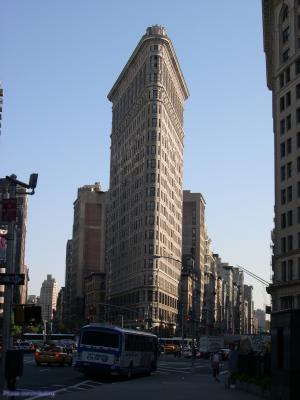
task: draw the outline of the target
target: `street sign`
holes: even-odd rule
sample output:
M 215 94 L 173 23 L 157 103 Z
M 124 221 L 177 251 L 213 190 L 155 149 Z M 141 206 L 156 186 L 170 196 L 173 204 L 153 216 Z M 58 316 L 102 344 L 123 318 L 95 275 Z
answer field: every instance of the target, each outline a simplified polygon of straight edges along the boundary
M 5 285 L 13 284 L 16 285 L 24 285 L 25 278 L 25 274 L 21 274 L 5 273 L 0 273 L 0 284 Z

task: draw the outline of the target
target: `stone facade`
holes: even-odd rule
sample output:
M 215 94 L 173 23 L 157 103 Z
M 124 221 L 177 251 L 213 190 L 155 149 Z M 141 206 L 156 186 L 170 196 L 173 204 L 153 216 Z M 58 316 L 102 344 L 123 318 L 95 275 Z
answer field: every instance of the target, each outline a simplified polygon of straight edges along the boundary
M 88 322 L 103 322 L 106 316 L 105 313 L 106 309 L 105 305 L 106 297 L 106 273 L 92 273 L 85 278 L 85 320 Z
M 123 306 L 133 310 L 124 315 L 124 321 L 128 326 L 135 325 L 135 318 L 146 318 L 152 327 L 170 329 L 174 329 L 177 321 L 177 307 L 181 266 L 183 143 L 183 108 L 188 92 L 173 46 L 163 27 L 154 26 L 147 29 L 107 97 L 112 103 L 111 161 L 110 170 L 110 207 L 108 215 L 108 255 L 110 271 L 109 288 L 109 301 L 116 305 Z M 164 257 L 154 260 L 154 255 Z
M 273 257 L 272 261 L 273 281 L 268 290 L 272 297 L 272 312 L 300 307 L 300 160 L 299 156 L 300 140 L 300 38 L 299 34 L 300 14 L 300 5 L 298 0 L 263 0 L 263 6 L 264 49 L 266 54 L 267 78 L 267 84 L 272 93 L 275 165 L 275 226 L 272 234 L 273 246 Z

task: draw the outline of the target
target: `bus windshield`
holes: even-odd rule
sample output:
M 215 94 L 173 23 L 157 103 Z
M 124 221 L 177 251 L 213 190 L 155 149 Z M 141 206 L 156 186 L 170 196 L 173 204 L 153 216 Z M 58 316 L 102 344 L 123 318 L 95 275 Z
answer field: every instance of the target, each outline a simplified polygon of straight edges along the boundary
M 115 348 L 119 348 L 119 336 L 117 333 L 100 331 L 94 331 L 88 330 L 90 331 L 84 331 L 81 340 L 81 344 L 84 345 L 100 346 L 105 347 Z

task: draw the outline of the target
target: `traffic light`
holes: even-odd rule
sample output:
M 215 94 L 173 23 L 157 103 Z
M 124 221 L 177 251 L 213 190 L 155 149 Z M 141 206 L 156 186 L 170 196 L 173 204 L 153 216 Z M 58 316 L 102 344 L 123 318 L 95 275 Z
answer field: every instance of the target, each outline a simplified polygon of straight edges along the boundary
M 41 309 L 41 307 L 40 306 L 32 305 L 25 305 L 24 308 L 24 323 L 27 324 L 38 324 L 42 322 Z

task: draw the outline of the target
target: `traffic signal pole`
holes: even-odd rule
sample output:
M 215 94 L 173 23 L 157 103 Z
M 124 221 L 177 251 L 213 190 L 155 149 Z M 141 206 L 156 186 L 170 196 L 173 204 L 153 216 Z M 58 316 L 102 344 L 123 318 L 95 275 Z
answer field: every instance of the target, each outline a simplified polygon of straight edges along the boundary
M 5 359 L 7 350 L 11 347 L 12 343 L 11 330 L 11 323 L 12 309 L 14 288 L 15 284 L 5 284 L 4 298 L 3 321 L 3 332 L 2 355 L 2 360 L 1 364 L 2 370 L 0 376 L 1 388 L 4 388 L 5 382 Z M 6 273 L 15 273 L 15 267 L 14 263 L 15 257 L 15 226 L 16 222 L 14 221 L 8 223 L 7 245 L 6 256 Z M 9 199 L 16 199 L 16 189 L 15 185 L 9 184 Z

